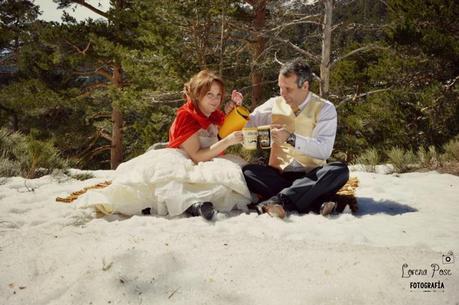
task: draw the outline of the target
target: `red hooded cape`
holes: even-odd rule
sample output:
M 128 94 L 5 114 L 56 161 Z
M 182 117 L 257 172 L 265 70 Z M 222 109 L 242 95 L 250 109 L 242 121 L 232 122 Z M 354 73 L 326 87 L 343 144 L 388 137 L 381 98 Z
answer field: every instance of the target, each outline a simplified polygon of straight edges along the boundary
M 169 142 L 168 147 L 173 148 L 177 148 L 191 136 L 196 133 L 200 129 L 207 129 L 211 123 L 220 127 L 223 123 L 225 115 L 221 110 L 217 110 L 211 113 L 210 117 L 207 117 L 198 109 L 194 105 L 190 99 L 187 99 L 186 103 L 179 108 L 169 131 Z

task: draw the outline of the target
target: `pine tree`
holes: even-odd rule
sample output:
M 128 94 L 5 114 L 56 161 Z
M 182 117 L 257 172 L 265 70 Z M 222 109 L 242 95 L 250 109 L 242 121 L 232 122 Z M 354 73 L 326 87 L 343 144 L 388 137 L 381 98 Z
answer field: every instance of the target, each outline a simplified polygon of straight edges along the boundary
M 126 73 L 125 65 L 141 48 L 141 43 L 137 38 L 141 13 L 137 4 L 131 1 L 123 0 L 113 1 L 109 10 L 104 12 L 85 1 L 73 1 L 63 0 L 58 2 L 60 8 L 65 8 L 73 4 L 82 5 L 105 18 L 101 21 L 88 20 L 78 24 L 70 18 L 65 19 L 66 31 L 71 35 L 64 38 L 70 49 L 74 49 L 83 61 L 78 68 L 81 74 L 89 75 L 100 80 L 94 82 L 85 88 L 90 95 L 94 89 L 107 89 L 112 102 L 111 117 L 112 124 L 111 133 L 106 130 L 99 130 L 105 139 L 110 140 L 110 145 L 99 148 L 97 152 L 99 153 L 110 149 L 110 160 L 111 168 L 115 169 L 123 160 L 123 130 L 125 126 L 120 98 L 124 95 L 123 91 L 130 80 L 129 73 Z
M 58 95 L 37 75 L 36 71 L 32 71 L 27 59 L 28 50 L 37 46 L 34 40 L 34 32 L 41 24 L 35 20 L 39 14 L 39 8 L 31 1 L 23 0 L 19 1 L 11 0 L 0 1 L 1 38 L 0 45 L 1 52 L 0 63 L 0 119 L 3 124 L 8 124 L 13 131 L 23 130 L 27 130 L 27 124 L 31 117 L 36 116 L 55 106 L 59 100 Z

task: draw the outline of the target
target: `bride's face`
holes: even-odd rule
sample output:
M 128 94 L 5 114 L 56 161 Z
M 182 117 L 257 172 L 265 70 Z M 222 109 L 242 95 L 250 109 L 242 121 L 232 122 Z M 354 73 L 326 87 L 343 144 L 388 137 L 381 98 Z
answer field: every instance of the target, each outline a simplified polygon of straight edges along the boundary
M 222 100 L 222 89 L 218 83 L 217 82 L 213 82 L 209 91 L 202 97 L 198 103 L 199 108 L 204 115 L 209 116 L 213 112 L 219 108 Z

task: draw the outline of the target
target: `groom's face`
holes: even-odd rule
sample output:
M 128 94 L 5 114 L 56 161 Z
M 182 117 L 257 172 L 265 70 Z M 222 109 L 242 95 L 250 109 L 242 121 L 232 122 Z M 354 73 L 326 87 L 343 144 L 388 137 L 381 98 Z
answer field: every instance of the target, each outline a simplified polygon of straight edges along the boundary
M 301 87 L 298 87 L 297 81 L 298 77 L 295 73 L 288 76 L 285 76 L 279 73 L 278 81 L 278 85 L 280 90 L 280 94 L 289 105 L 296 108 L 299 105 L 305 100 L 309 90 L 308 80 L 304 82 Z

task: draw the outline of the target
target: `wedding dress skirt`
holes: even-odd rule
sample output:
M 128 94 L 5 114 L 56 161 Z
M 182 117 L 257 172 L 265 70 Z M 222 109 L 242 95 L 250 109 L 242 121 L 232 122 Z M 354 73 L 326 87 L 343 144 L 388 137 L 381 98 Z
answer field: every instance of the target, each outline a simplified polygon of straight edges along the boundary
M 230 156 L 217 157 L 210 161 L 195 164 L 192 160 L 188 158 L 185 152 L 179 149 L 166 148 L 158 150 L 151 150 L 137 157 L 119 165 L 115 172 L 114 178 L 111 185 L 102 189 L 93 189 L 82 195 L 76 202 L 76 207 L 94 207 L 106 214 L 115 213 L 130 215 L 139 215 L 144 208 L 151 208 L 151 213 L 162 215 L 168 215 L 173 216 L 181 214 L 194 203 L 208 201 L 212 202 L 217 211 L 227 212 L 235 208 L 245 209 L 246 205 L 251 202 L 251 196 L 242 173 L 240 164 Z

